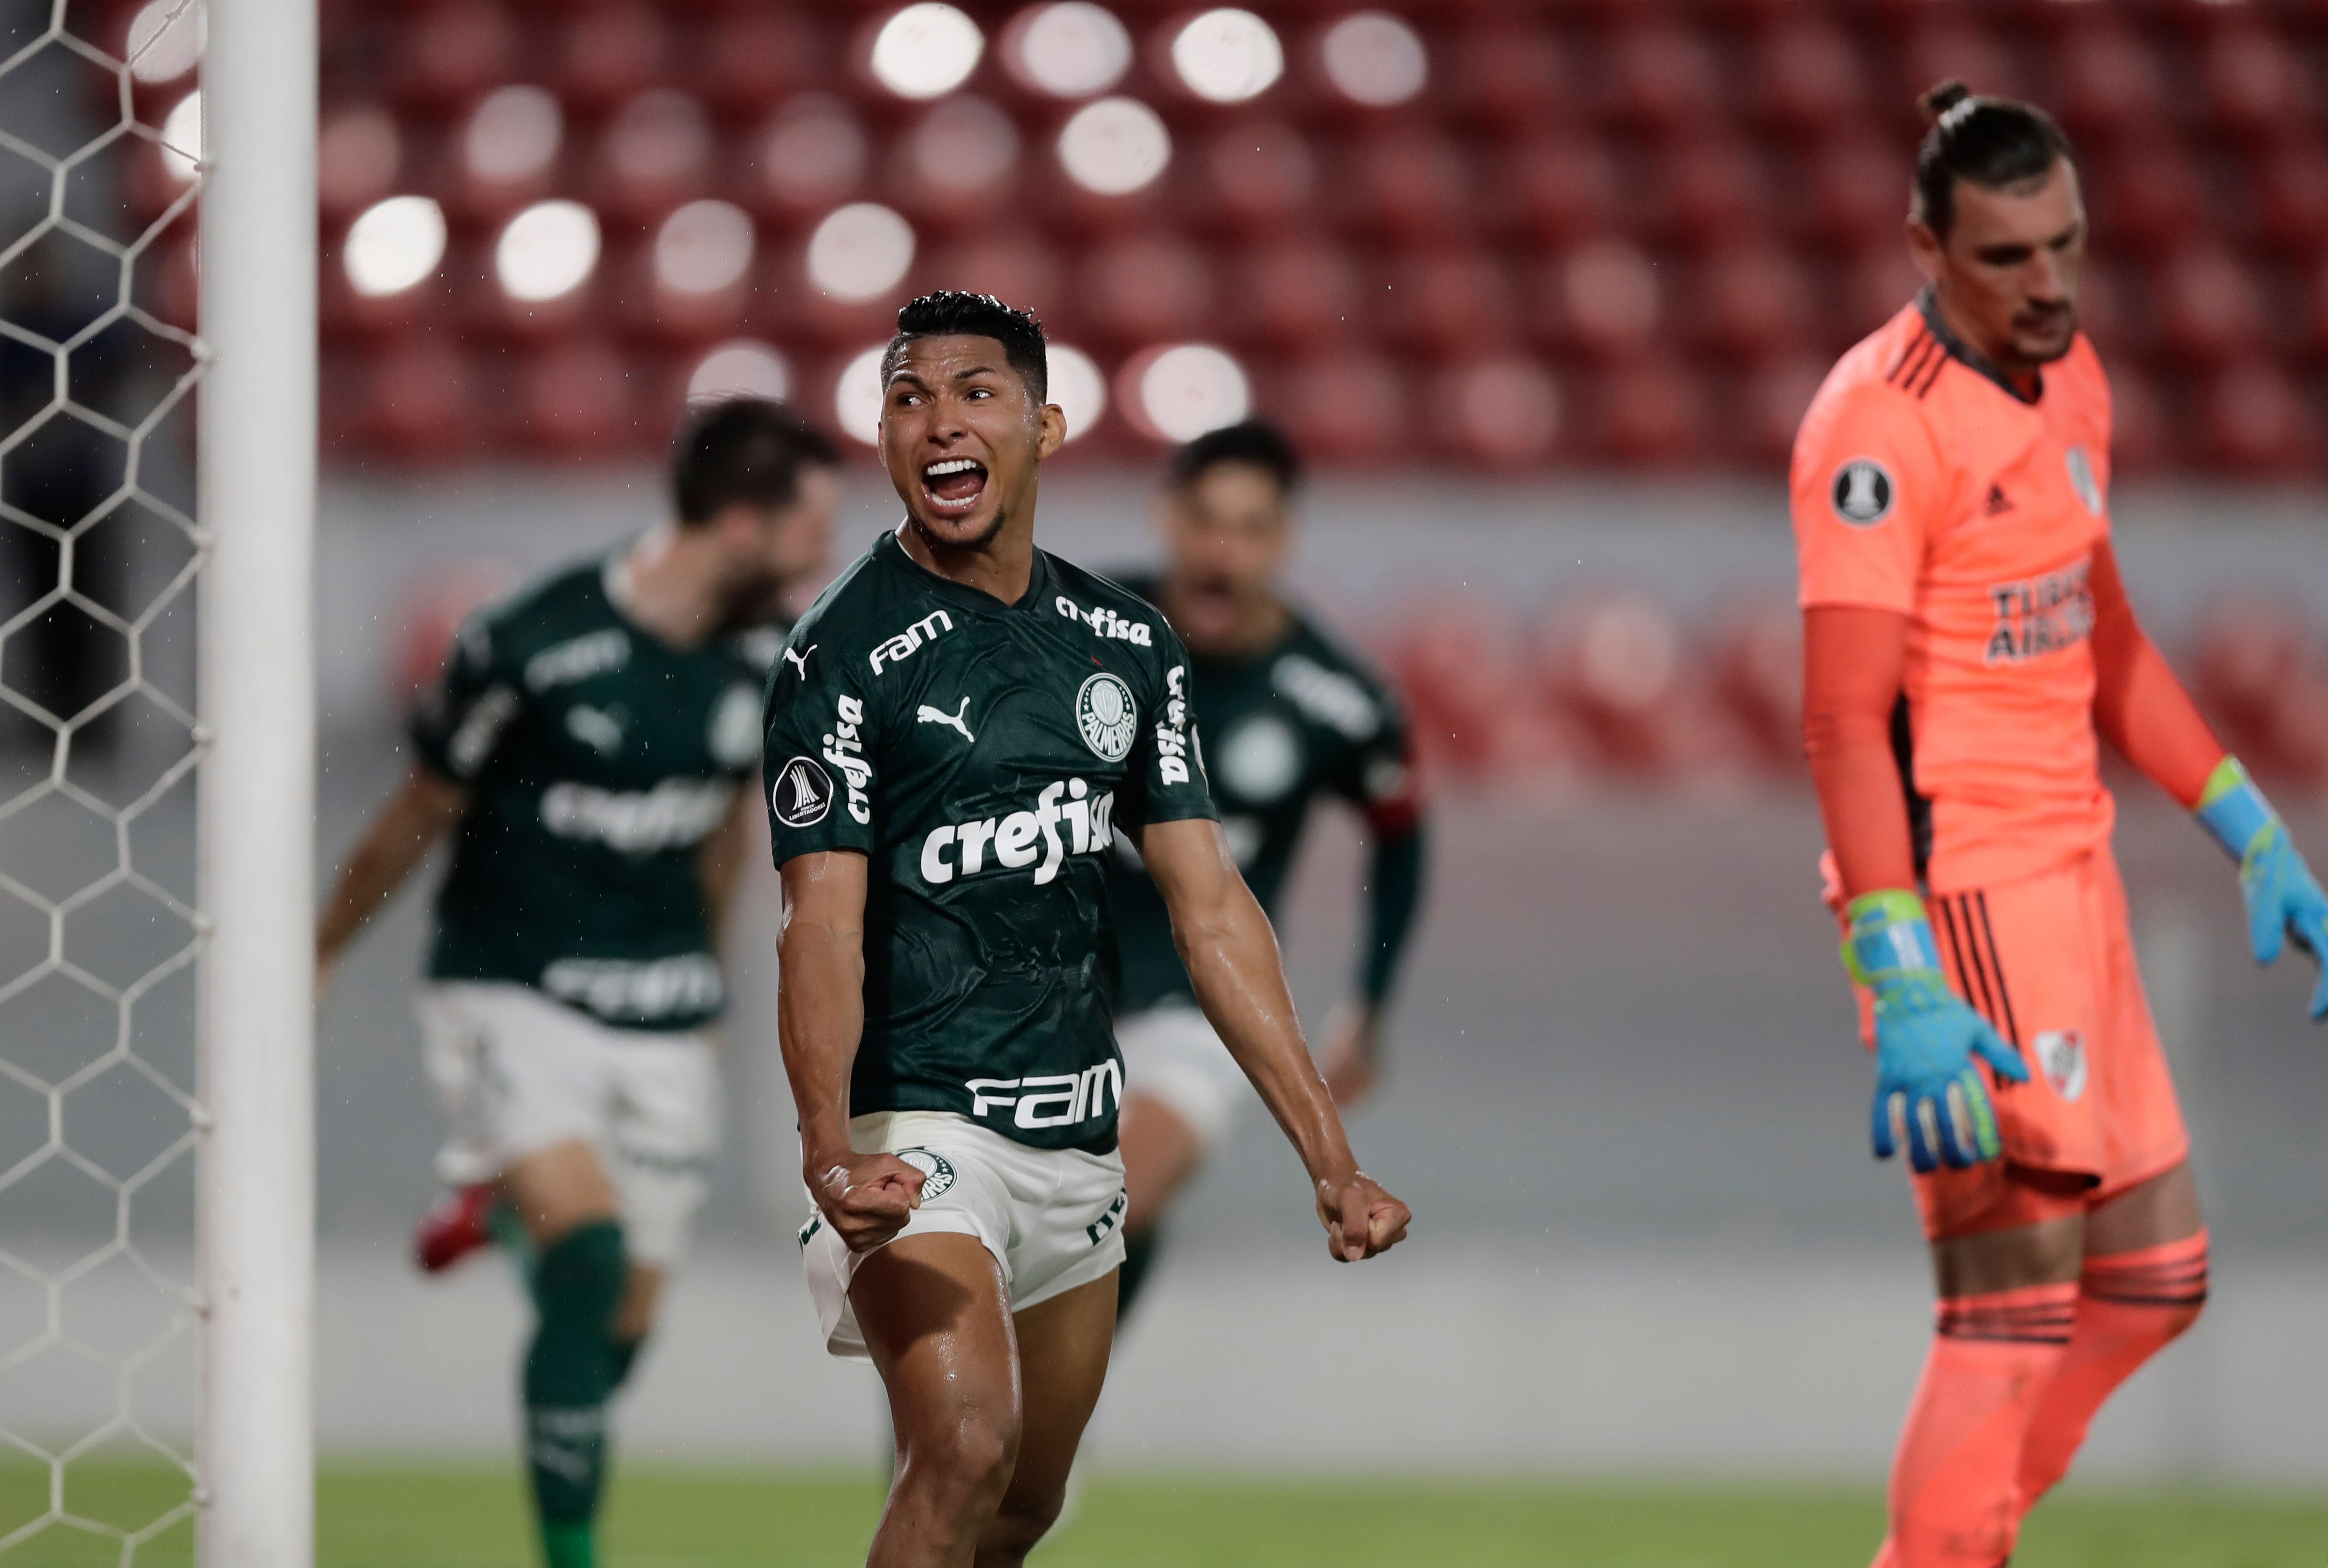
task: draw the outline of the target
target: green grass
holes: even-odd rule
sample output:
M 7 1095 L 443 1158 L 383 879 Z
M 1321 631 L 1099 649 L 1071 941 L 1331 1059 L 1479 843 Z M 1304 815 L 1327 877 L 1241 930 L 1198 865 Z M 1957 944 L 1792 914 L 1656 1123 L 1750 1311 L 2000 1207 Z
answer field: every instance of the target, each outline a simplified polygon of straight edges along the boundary
M 1882 1527 L 1881 1499 L 1873 1490 L 1529 1484 L 1319 1483 L 1128 1477 L 1094 1483 L 1067 1525 L 1036 1559 L 1042 1568 L 1864 1568 Z M 881 1497 L 871 1477 L 634 1469 L 621 1477 L 609 1507 L 605 1568 L 839 1568 L 860 1563 Z M 2028 1527 L 2014 1568 L 2317 1568 L 2328 1560 L 2328 1498 L 2088 1489 L 2051 1502 Z M 320 1493 L 319 1568 L 531 1568 L 519 1478 L 488 1467 L 340 1466 L 324 1472 Z M 157 1469 L 97 1465 L 76 1470 L 65 1500 L 75 1512 L 127 1526 L 156 1517 L 182 1493 Z M 95 1568 L 121 1563 L 119 1542 L 53 1528 L 0 1557 L 0 1568 Z M 41 1512 L 47 1498 L 43 1473 L 14 1465 L 0 1469 L 0 1533 Z M 191 1526 L 178 1524 L 136 1554 L 139 1568 L 183 1568 L 191 1559 Z

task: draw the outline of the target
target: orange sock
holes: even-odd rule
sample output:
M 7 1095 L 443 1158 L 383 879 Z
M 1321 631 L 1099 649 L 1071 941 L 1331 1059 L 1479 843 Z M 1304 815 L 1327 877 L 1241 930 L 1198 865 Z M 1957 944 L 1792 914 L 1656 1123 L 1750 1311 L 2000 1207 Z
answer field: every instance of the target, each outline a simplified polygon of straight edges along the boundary
M 2147 1248 L 2086 1260 L 2074 1330 L 2060 1369 L 2037 1405 L 2023 1452 L 2020 1474 L 2020 1507 L 2023 1514 L 2066 1475 L 2098 1410 L 2121 1383 L 2196 1320 L 2208 1293 L 2208 1239 L 2204 1229 L 2192 1237 Z
M 2028 1422 L 2066 1353 L 2076 1310 L 2078 1286 L 2066 1282 L 1941 1300 L 1938 1308 L 1936 1332 L 1895 1455 L 1890 1493 L 1890 1533 L 1875 1560 L 1876 1568 L 1999 1568 L 2010 1555 L 2019 1520 L 2016 1483 Z

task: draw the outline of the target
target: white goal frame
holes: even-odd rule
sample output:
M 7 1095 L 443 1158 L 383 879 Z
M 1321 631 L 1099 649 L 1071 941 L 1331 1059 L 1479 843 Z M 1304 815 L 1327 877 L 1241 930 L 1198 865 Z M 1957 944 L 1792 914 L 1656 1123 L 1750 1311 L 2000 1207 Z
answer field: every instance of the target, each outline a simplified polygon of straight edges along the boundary
M 199 391 L 198 519 L 212 542 L 199 589 L 197 692 L 207 747 L 197 781 L 197 878 L 206 942 L 200 962 L 200 1101 L 206 1113 L 198 1176 L 199 1280 L 204 1316 L 198 1457 L 202 1488 L 197 1554 L 204 1568 L 311 1568 L 314 1554 L 313 1320 L 314 1294 L 314 845 L 315 745 L 313 600 L 316 437 L 318 37 L 315 0 L 210 0 L 203 64 L 199 330 L 211 354 Z

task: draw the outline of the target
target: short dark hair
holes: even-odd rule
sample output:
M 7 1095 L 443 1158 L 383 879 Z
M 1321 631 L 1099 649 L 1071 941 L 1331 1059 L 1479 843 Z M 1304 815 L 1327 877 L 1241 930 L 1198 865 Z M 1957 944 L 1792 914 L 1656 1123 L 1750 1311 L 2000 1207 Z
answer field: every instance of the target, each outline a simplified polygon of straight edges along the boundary
M 1929 126 L 1919 150 L 1914 182 L 1912 215 L 1944 239 L 1954 224 L 1954 184 L 1960 179 L 1987 190 L 1998 190 L 2042 177 L 2060 159 L 2075 160 L 2070 140 L 2048 112 L 2032 105 L 2007 99 L 1973 95 L 1964 82 L 1951 79 L 1934 87 L 1918 100 Z
M 880 361 L 880 382 L 886 388 L 910 341 L 920 337 L 962 335 L 990 337 L 1001 343 L 1008 365 L 1017 371 L 1037 406 L 1047 401 L 1047 347 L 1044 326 L 1030 312 L 1012 306 L 992 296 L 943 288 L 911 300 L 896 315 L 896 331 Z
M 1286 434 L 1277 425 L 1263 419 L 1250 419 L 1207 431 L 1177 448 L 1167 463 L 1165 481 L 1172 489 L 1185 488 L 1216 465 L 1234 463 L 1250 465 L 1268 474 L 1289 496 L 1301 483 L 1301 463 L 1299 453 Z
M 688 413 L 674 438 L 671 455 L 671 493 L 680 521 L 684 524 L 705 523 L 728 506 L 739 503 L 772 509 L 786 506 L 797 498 L 803 468 L 837 468 L 840 456 L 830 437 L 784 404 L 763 398 L 736 397 L 703 403 Z

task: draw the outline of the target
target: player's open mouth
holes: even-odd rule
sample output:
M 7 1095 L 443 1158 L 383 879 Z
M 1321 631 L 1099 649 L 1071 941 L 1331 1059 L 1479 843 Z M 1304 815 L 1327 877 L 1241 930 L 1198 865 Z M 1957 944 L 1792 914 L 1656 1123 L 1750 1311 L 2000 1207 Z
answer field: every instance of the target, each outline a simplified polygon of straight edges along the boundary
M 977 504 L 988 478 L 986 468 L 973 459 L 957 458 L 926 465 L 922 472 L 924 494 L 934 508 L 944 512 L 966 512 Z

